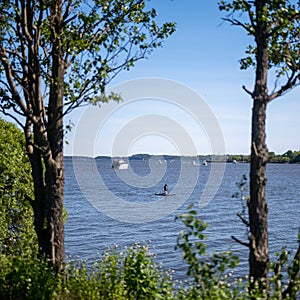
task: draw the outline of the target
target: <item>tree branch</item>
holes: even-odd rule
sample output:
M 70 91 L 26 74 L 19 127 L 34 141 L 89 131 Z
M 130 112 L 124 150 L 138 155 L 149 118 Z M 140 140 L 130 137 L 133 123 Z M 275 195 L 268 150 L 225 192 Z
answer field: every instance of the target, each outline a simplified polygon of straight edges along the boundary
M 270 102 L 276 98 L 277 98 L 281 96 L 289 90 L 296 86 L 300 84 L 300 72 L 296 75 L 292 76 L 288 79 L 286 84 L 281 87 L 278 91 L 273 93 L 270 95 L 269 96 L 269 102 Z
M 232 24 L 232 25 L 239 26 L 243 28 L 251 35 L 253 34 L 253 30 L 250 29 L 252 28 L 246 25 L 240 21 L 236 19 L 224 18 L 221 19 L 225 21 L 226 21 Z
M 250 2 L 248 2 L 244 0 L 242 1 L 247 10 L 248 14 L 251 24 L 251 25 L 254 29 L 255 25 L 255 24 L 252 12 L 251 11 L 251 7 L 249 3 Z
M 241 219 L 242 223 L 246 225 L 248 228 L 250 225 L 250 223 L 239 213 L 237 213 L 237 216 Z
M 34 209 L 35 202 L 32 198 L 27 195 L 25 195 L 25 198 L 28 202 L 29 200 L 29 202 L 33 209 Z
M 244 242 L 237 238 L 233 236 L 231 236 L 232 239 L 238 243 L 242 245 L 248 247 L 246 248 L 250 248 L 250 243 L 248 243 Z
M 253 93 L 248 90 L 244 84 L 242 87 L 244 91 L 250 95 L 252 97 L 253 97 Z
M 6 49 L 1 47 L 0 58 L 4 67 L 8 83 L 13 99 L 17 104 L 25 115 L 27 115 L 27 109 L 19 94 L 17 90 L 17 88 L 14 83 L 12 71 L 9 61 L 6 55 Z
M 5 115 L 11 118 L 22 128 L 24 128 L 24 126 L 19 120 L 19 119 L 12 114 L 8 112 L 4 109 L 1 107 L 0 106 L 0 111 Z

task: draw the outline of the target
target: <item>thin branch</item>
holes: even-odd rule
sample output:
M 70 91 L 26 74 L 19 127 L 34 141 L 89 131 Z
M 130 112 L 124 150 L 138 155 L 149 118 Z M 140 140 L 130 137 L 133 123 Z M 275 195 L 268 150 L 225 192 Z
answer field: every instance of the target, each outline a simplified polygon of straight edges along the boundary
M 244 84 L 242 87 L 244 91 L 250 95 L 252 97 L 253 97 L 253 93 L 248 90 Z
M 62 116 L 64 117 L 75 109 L 79 107 L 84 107 L 90 105 L 90 103 L 85 101 L 85 100 L 80 101 L 78 102 L 79 101 L 73 102 L 77 104 L 76 105 L 72 105 L 71 103 L 71 106 L 69 101 L 69 105 L 65 111 Z
M 2 48 L 0 58 L 4 67 L 7 79 L 11 92 L 13 99 L 18 105 L 25 115 L 27 115 L 28 112 L 26 107 L 19 94 L 13 80 L 13 76 L 11 67 L 6 56 L 6 53 L 4 48 Z
M 245 29 L 249 34 L 253 34 L 253 31 L 250 29 L 252 28 L 250 28 L 240 21 L 236 19 L 222 18 L 222 20 L 226 21 L 232 24 L 232 25 L 239 26 Z
M 269 96 L 269 102 L 270 102 L 276 98 L 277 98 L 280 96 L 281 96 L 289 90 L 296 86 L 298 86 L 300 83 L 300 72 L 296 75 L 291 75 L 287 81 L 285 85 L 281 86 L 281 87 L 278 91 L 273 93 L 270 95 Z
M 250 225 L 250 223 L 239 213 L 237 213 L 238 218 L 239 217 L 243 224 L 245 224 L 248 228 Z
M 246 247 L 250 248 L 250 243 L 248 243 L 244 242 L 237 238 L 233 236 L 231 236 L 232 239 L 238 243 Z
M 32 198 L 27 195 L 25 195 L 25 200 L 26 198 L 27 202 L 28 200 L 31 205 L 34 210 L 34 206 L 35 202 Z
M 64 13 L 63 18 L 65 21 L 63 22 L 67 23 L 69 21 L 66 21 L 66 20 L 69 15 L 71 11 L 71 6 L 73 1 L 72 0 L 68 0 L 67 3 L 67 5 Z M 75 16 L 77 16 L 76 14 Z
M 255 25 L 255 24 L 252 12 L 251 11 L 251 7 L 249 3 L 247 1 L 243 0 L 243 3 L 247 9 L 248 14 L 251 24 L 251 25 L 254 29 Z
M 16 117 L 12 114 L 8 112 L 1 107 L 0 106 L 0 111 L 5 115 L 11 118 L 12 118 L 23 130 L 24 126 L 17 117 Z

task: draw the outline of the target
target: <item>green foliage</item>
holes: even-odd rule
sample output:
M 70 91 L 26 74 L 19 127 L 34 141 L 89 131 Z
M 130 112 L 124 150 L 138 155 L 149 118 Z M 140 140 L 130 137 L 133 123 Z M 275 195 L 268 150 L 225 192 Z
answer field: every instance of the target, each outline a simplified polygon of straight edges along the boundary
M 87 2 L 82 0 L 72 1 L 62 6 L 63 25 L 59 36 L 54 35 L 53 21 L 49 17 L 52 12 L 50 3 L 42 3 L 43 7 L 35 1 L 28 1 L 24 15 L 28 14 L 26 22 L 22 25 L 23 19 L 19 17 L 23 8 L 23 1 L 17 0 L 14 5 L 1 2 L 2 14 L 1 18 L 0 41 L 1 45 L 5 51 L 1 52 L 0 63 L 0 72 L 1 78 L 6 76 L 4 70 L 7 66 L 14 71 L 16 82 L 20 85 L 22 76 L 17 80 L 18 74 L 24 74 L 28 75 L 21 52 L 27 52 L 37 56 L 35 62 L 39 64 L 34 67 L 39 69 L 40 79 L 45 89 L 46 103 L 52 78 L 49 77 L 54 67 L 51 53 L 56 42 L 60 44 L 66 73 L 64 77 L 64 98 L 67 112 L 81 104 L 90 103 L 106 102 L 112 99 L 119 100 L 121 95 L 105 95 L 105 86 L 121 71 L 131 69 L 138 60 L 148 57 L 153 50 L 163 45 L 163 41 L 175 31 L 175 23 L 167 22 L 160 25 L 156 22 L 157 14 L 155 8 L 147 9 L 146 1 L 136 0 L 92 0 Z M 0 85 L 0 97 L 6 102 L 4 109 L 16 107 L 16 103 L 9 90 L 5 84 Z M 32 45 L 34 37 L 38 51 L 34 53 L 23 48 L 27 44 Z M 25 59 L 30 65 L 31 56 Z
M 153 256 L 148 253 L 147 246 L 143 245 L 145 246 L 134 248 L 129 248 L 126 252 L 126 257 L 124 263 L 124 282 L 126 287 L 128 287 L 126 299 L 171 299 L 171 294 L 169 290 L 171 286 L 169 279 L 167 274 L 163 274 L 157 271 L 158 270 L 153 260 Z
M 227 299 L 232 297 L 237 292 L 235 289 L 231 289 L 227 281 L 229 269 L 233 269 L 239 262 L 238 258 L 229 251 L 214 253 L 210 256 L 206 250 L 206 245 L 204 242 L 207 236 L 203 233 L 207 226 L 207 223 L 199 219 L 197 215 L 197 211 L 192 208 L 194 207 L 190 205 L 188 214 L 179 215 L 176 219 L 180 219 L 185 226 L 185 230 L 180 232 L 177 241 L 177 248 L 181 249 L 183 253 L 183 259 L 188 263 L 188 270 L 187 275 L 193 278 L 195 285 L 188 289 L 188 294 L 194 299 Z
M 227 162 L 250 162 L 250 155 L 238 154 L 234 155 L 228 155 L 227 158 Z
M 299 2 L 286 0 L 281 0 L 261 1 L 263 8 L 258 15 L 256 12 L 256 1 L 247 1 L 241 0 L 227 1 L 223 0 L 219 2 L 219 9 L 229 13 L 225 19 L 235 25 L 240 26 L 245 29 L 248 34 L 258 39 L 261 32 L 257 32 L 258 22 L 261 28 L 265 28 L 267 33 L 265 37 L 268 44 L 269 68 L 274 68 L 278 77 L 285 77 L 287 73 L 294 78 L 293 74 L 299 70 L 300 56 L 299 58 L 300 45 L 298 37 L 300 32 L 299 23 L 300 19 L 299 8 Z M 256 65 L 257 48 L 250 44 L 246 50 L 246 57 L 240 60 L 242 70 Z
M 0 255 L 0 261 L 1 268 L 0 279 L 0 298 L 17 300 L 22 299 L 60 299 L 117 300 L 146 299 L 144 300 L 164 299 L 168 300 L 175 299 L 174 285 L 169 274 L 163 271 L 154 261 L 153 255 L 149 253 L 147 246 L 137 244 L 118 252 L 116 247 L 106 251 L 100 259 L 96 259 L 91 267 L 86 261 L 76 260 L 68 262 L 64 275 L 58 274 L 51 268 L 49 263 L 42 258 L 37 256 L 35 252 L 27 252 L 26 255 Z
M 269 152 L 268 155 L 268 162 L 271 163 L 292 163 L 290 164 L 296 163 L 300 163 L 300 151 L 293 151 L 289 150 L 283 154 L 276 155 L 274 152 Z
M 23 251 L 34 246 L 36 242 L 33 226 L 33 213 L 27 197 L 32 197 L 33 189 L 32 181 L 30 171 L 30 165 L 24 150 L 24 139 L 21 131 L 16 126 L 1 119 L 0 120 L 0 238 L 1 252 L 8 252 Z
M 161 27 L 157 25 L 155 21 L 156 13 L 154 9 L 147 11 L 145 8 L 145 2 L 136 0 L 114 1 L 101 0 L 103 1 L 95 1 L 94 7 L 87 8 L 82 2 L 75 11 L 78 11 L 78 17 L 68 23 L 64 30 L 64 43 L 65 51 L 73 57 L 76 57 L 66 79 L 65 99 L 70 102 L 74 102 L 78 95 L 85 94 L 85 90 L 94 91 L 86 94 L 88 101 L 94 104 L 98 102 L 106 102 L 112 99 L 120 100 L 120 96 L 116 95 L 105 96 L 104 91 L 106 84 L 122 70 L 128 70 L 132 67 L 138 59 L 148 56 L 155 48 L 162 46 L 162 40 L 166 38 L 175 31 L 175 25 L 171 23 L 165 23 Z M 85 62 L 83 65 L 81 53 L 84 53 Z M 81 78 L 86 78 L 83 85 Z M 46 39 L 45 44 L 49 43 Z M 90 30 L 83 30 L 87 28 Z
M 88 267 L 87 262 L 81 262 L 75 261 L 70 263 L 67 268 L 67 283 L 64 289 L 62 297 L 67 297 L 79 299 L 101 299 L 105 300 L 132 299 L 143 299 L 147 300 L 156 299 L 173 299 L 173 285 L 169 274 L 163 272 L 159 266 L 153 261 L 154 257 L 150 254 L 146 245 L 141 245 L 137 244 L 122 251 L 117 251 L 116 247 L 106 251 L 100 260 L 97 260 L 91 268 Z
M 0 263 L 1 267 L 0 278 L 0 298 L 3 299 L 13 300 L 34 299 L 54 299 L 55 292 L 58 288 L 61 280 L 60 276 L 57 276 L 51 268 L 46 260 L 37 256 L 36 252 L 32 251 L 29 251 L 21 255 L 0 255 Z
M 268 152 L 268 163 L 300 163 L 300 151 L 295 151 L 289 150 L 282 154 L 277 154 L 273 152 Z M 235 155 L 227 155 L 227 162 L 250 162 L 250 155 L 237 154 Z
M 289 160 L 290 163 L 300 163 L 300 151 L 295 151 L 289 150 L 283 154 L 282 157 Z

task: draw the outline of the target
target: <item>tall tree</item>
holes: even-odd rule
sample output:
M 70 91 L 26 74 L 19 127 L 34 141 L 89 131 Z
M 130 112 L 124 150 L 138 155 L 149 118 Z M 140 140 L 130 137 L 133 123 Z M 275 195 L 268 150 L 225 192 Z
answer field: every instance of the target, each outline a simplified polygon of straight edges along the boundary
M 34 197 L 30 200 L 34 213 L 34 224 L 38 239 L 40 251 L 48 256 L 59 271 L 64 267 L 64 226 L 62 217 L 63 209 L 64 178 L 63 143 L 63 117 L 75 108 L 87 103 L 95 103 L 108 100 L 117 95 L 105 96 L 105 87 L 120 71 L 129 69 L 137 60 L 147 57 L 153 49 L 162 45 L 162 41 L 175 31 L 174 24 L 168 23 L 158 26 L 154 20 L 157 12 L 153 9 L 148 10 L 144 0 L 90 0 L 1 0 L 0 30 L 0 108 L 3 113 L 12 117 L 23 129 L 25 136 L 27 153 L 31 164 L 34 187 Z
M 234 25 L 239 26 L 246 30 L 247 34 L 254 38 L 254 45 L 247 46 L 247 57 L 241 60 L 241 68 L 246 69 L 250 67 L 255 67 L 255 80 L 253 90 L 243 89 L 253 98 L 252 123 L 250 176 L 250 198 L 248 204 L 250 235 L 249 240 L 250 253 L 249 258 L 250 276 L 263 287 L 268 283 L 269 260 L 268 237 L 268 209 L 265 192 L 267 182 L 266 171 L 266 165 L 268 158 L 268 151 L 266 143 L 266 113 L 267 105 L 273 100 L 283 95 L 300 83 L 300 24 L 299 1 L 277 0 L 257 0 L 253 1 L 238 0 L 234 1 L 219 1 L 219 8 L 229 13 L 225 19 Z M 273 87 L 269 81 L 270 73 L 275 79 Z M 273 91 L 268 92 L 271 86 Z

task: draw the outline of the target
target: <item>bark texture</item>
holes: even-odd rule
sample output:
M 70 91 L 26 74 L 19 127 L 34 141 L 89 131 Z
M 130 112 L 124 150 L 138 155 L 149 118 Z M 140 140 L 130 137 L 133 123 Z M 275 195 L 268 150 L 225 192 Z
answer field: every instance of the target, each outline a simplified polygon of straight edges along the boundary
M 38 239 L 39 249 L 42 255 L 45 255 L 60 272 L 64 267 L 64 234 L 63 211 L 64 187 L 64 169 L 63 146 L 63 106 L 64 78 L 65 72 L 64 63 L 62 58 L 63 54 L 61 42 L 63 25 L 62 6 L 61 1 L 51 1 L 50 10 L 50 24 L 52 47 L 51 57 L 52 61 L 50 88 L 48 107 L 45 106 L 41 90 L 41 67 L 38 59 L 39 55 L 39 38 L 34 39 L 36 32 L 28 25 L 28 31 L 31 32 L 29 39 L 33 46 L 29 48 L 28 59 L 28 65 L 32 67 L 25 71 L 28 77 L 28 89 L 26 102 L 28 109 L 26 125 L 24 130 L 27 144 L 27 151 L 32 167 L 32 174 L 34 182 L 34 191 L 35 199 L 31 201 L 34 213 L 34 224 Z M 20 19 L 20 21 L 26 29 L 26 17 Z M 24 9 L 30 16 L 30 11 Z
M 266 104 L 264 101 L 255 100 L 254 102 L 252 122 L 252 142 L 251 155 L 250 178 L 250 200 L 248 205 L 249 209 L 250 237 L 250 255 L 249 260 L 250 264 L 250 276 L 256 281 L 263 282 L 267 282 L 269 266 L 268 241 L 268 208 L 265 196 L 265 189 L 267 180 L 266 175 L 266 166 L 268 155 L 267 147 L 265 143 L 265 134 Z
M 255 37 L 257 46 L 256 63 L 256 70 L 255 87 L 252 96 L 253 100 L 252 121 L 251 150 L 250 177 L 250 199 L 248 204 L 249 212 L 250 234 L 250 252 L 249 256 L 250 276 L 255 282 L 259 282 L 260 285 L 267 286 L 268 281 L 269 261 L 268 236 L 268 207 L 266 201 L 265 189 L 267 181 L 266 172 L 266 167 L 268 156 L 268 150 L 266 144 L 266 111 L 269 100 L 268 96 L 267 79 L 269 59 L 268 54 L 268 29 L 263 17 L 264 13 L 264 8 L 266 1 L 256 1 L 256 15 L 257 19 L 255 31 Z

